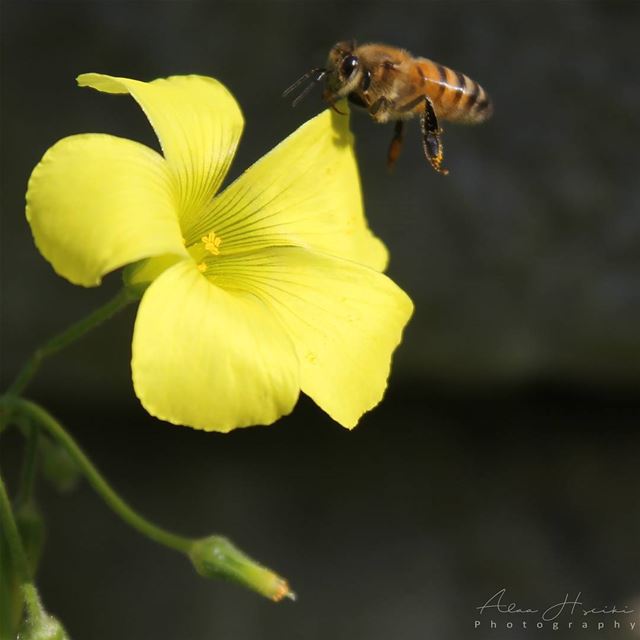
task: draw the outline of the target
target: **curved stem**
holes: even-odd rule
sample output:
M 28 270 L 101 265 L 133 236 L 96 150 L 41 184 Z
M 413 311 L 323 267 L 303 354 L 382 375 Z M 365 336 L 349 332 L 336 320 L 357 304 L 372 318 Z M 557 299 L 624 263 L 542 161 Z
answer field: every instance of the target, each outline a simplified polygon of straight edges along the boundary
M 72 325 L 64 331 L 48 341 L 33 353 L 9 388 L 7 393 L 13 395 L 19 395 L 27 386 L 39 368 L 43 360 L 71 344 L 133 302 L 139 298 L 129 289 L 123 288 L 116 296 L 83 319 Z
M 94 489 L 120 518 L 144 535 L 158 543 L 173 549 L 188 554 L 194 542 L 193 540 L 167 531 L 148 521 L 136 512 L 112 489 L 106 480 L 90 460 L 56 419 L 35 403 L 19 398 L 5 396 L 0 399 L 0 403 L 22 414 L 26 414 L 35 423 L 50 433 L 53 438 L 63 446 L 81 470 Z

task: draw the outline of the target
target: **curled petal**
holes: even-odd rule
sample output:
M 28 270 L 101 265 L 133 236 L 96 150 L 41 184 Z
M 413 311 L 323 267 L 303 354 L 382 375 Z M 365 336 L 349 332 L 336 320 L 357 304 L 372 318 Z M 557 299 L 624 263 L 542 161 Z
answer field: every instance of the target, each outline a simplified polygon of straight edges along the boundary
M 217 258 L 212 261 L 207 273 L 211 279 L 222 287 L 238 289 L 254 294 L 279 318 L 296 347 L 301 369 L 301 389 L 338 422 L 348 428 L 354 427 L 361 415 L 379 403 L 386 388 L 392 353 L 399 343 L 403 329 L 412 314 L 413 306 L 408 296 L 383 274 L 350 261 L 294 247 L 281 247 Z
M 37 247 L 58 273 L 73 283 L 88 286 L 98 285 L 103 275 L 126 264 L 151 256 L 167 254 L 186 255 L 171 192 L 171 186 L 164 159 L 148 147 L 129 140 L 101 134 L 85 134 L 63 139 L 50 148 L 33 171 L 28 184 L 26 213 Z
M 211 78 L 196 75 L 178 76 L 146 82 L 88 72 L 77 77 L 80 86 L 89 86 L 108 93 L 129 93 L 141 106 L 157 134 L 174 180 L 181 224 L 185 237 L 201 213 L 203 205 L 209 202 L 220 186 L 232 161 L 243 127 L 243 116 L 235 99 L 221 83 Z
M 369 230 L 364 216 L 359 178 L 348 117 L 328 110 L 303 125 L 245 172 L 216 198 L 186 238 L 189 245 L 212 231 L 221 239 L 220 252 L 226 254 L 274 246 L 296 245 L 315 249 L 359 262 L 378 270 L 385 269 L 387 258 L 386 248 Z
M 173 423 L 202 429 L 226 432 L 236 427 L 271 423 L 292 410 L 299 392 L 299 368 L 295 349 L 279 323 L 259 299 L 243 291 L 225 291 L 212 284 L 197 269 L 192 260 L 185 260 L 169 268 L 152 283 L 143 296 L 135 324 L 132 363 L 134 388 L 144 407 L 154 416 Z

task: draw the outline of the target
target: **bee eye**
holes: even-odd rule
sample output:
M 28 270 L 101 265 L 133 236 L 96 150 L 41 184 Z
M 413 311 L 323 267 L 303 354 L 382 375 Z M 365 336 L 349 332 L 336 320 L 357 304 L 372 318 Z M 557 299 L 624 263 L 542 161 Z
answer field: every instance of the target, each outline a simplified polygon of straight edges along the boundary
M 341 72 L 343 76 L 347 79 L 352 75 L 358 66 L 359 62 L 358 57 L 351 55 L 344 57 L 341 66 Z

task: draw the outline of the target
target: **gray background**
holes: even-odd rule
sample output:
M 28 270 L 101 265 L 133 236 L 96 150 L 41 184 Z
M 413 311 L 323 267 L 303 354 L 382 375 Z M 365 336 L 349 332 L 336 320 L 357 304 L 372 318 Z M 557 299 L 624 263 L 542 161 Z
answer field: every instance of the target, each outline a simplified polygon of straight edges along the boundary
M 322 107 L 317 92 L 292 111 L 280 91 L 308 68 L 322 63 L 329 47 L 339 39 L 379 40 L 399 45 L 461 70 L 482 83 L 496 102 L 495 119 L 480 128 L 446 127 L 445 158 L 452 175 L 443 179 L 424 165 L 416 124 L 410 128 L 397 170 L 389 176 L 384 161 L 391 130 L 354 117 L 367 216 L 391 251 L 390 275 L 413 296 L 417 310 L 397 355 L 387 400 L 352 433 L 342 430 L 304 398 L 293 415 L 269 429 L 257 428 L 222 436 L 177 429 L 149 419 L 133 397 L 128 367 L 134 309 L 126 312 L 43 369 L 30 393 L 53 410 L 130 501 L 164 525 L 194 535 L 220 531 L 290 578 L 301 599 L 295 604 L 273 605 L 235 587 L 200 580 L 182 559 L 145 541 L 121 524 L 85 486 L 62 498 L 43 484 L 38 491 L 50 530 L 40 578 L 45 603 L 64 620 L 74 638 L 503 638 L 543 637 L 541 632 L 472 630 L 477 607 L 503 586 L 522 606 L 544 607 L 580 590 L 590 606 L 629 605 L 639 611 L 638 386 L 640 379 L 640 312 L 639 61 L 640 5 L 636 2 L 502 2 L 2 2 L 2 379 L 5 386 L 34 346 L 107 299 L 120 285 L 115 273 L 97 290 L 81 290 L 56 277 L 34 248 L 23 214 L 26 179 L 46 148 L 65 135 L 88 131 L 110 132 L 158 146 L 143 115 L 132 101 L 75 88 L 77 73 L 95 71 L 146 79 L 178 73 L 202 73 L 222 79 L 240 101 L 247 123 L 231 179 Z M 14 477 L 21 443 L 14 435 L 2 442 L 2 461 Z M 552 637 L 633 637 L 623 632 L 560 632 Z

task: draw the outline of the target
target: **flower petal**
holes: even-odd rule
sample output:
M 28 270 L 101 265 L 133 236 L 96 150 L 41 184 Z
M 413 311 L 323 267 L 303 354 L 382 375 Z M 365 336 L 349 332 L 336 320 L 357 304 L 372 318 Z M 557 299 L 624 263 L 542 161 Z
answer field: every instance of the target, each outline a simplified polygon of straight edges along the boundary
M 225 254 L 270 246 L 297 245 L 316 249 L 365 264 L 377 270 L 385 269 L 388 254 L 381 241 L 372 235 L 364 216 L 359 178 L 348 117 L 328 110 L 306 123 L 251 167 L 217 197 L 186 238 L 188 246 L 213 231 L 222 240 L 220 252 Z
M 207 275 L 220 287 L 238 289 L 251 293 L 262 300 L 281 321 L 295 344 L 301 368 L 301 388 L 324 410 L 345 427 L 352 428 L 364 412 L 372 408 L 381 400 L 386 387 L 392 353 L 401 340 L 402 331 L 411 316 L 413 306 L 410 298 L 386 276 L 356 263 L 295 247 L 280 247 L 218 258 L 209 261 Z
M 58 274 L 77 284 L 92 286 L 99 284 L 103 275 L 121 266 L 150 256 L 166 254 L 186 255 L 171 194 L 170 180 L 164 159 L 148 147 L 129 140 L 101 134 L 87 134 L 65 138 L 49 149 L 32 173 L 28 186 L 26 214 L 38 248 Z
M 258 424 L 269 424 L 292 410 L 299 392 L 299 367 L 295 350 L 286 333 L 264 304 L 252 295 L 239 291 L 225 291 L 210 283 L 196 268 L 192 260 L 185 260 L 171 267 L 156 279 L 146 291 L 141 302 L 134 331 L 132 366 L 135 391 L 144 406 L 154 416 L 170 422 L 206 430 L 228 431 L 234 428 Z
M 89 86 L 100 91 L 111 93 L 130 93 L 143 109 L 156 133 L 175 181 L 181 224 L 185 237 L 201 213 L 203 206 L 210 201 L 219 188 L 233 158 L 244 124 L 242 113 L 235 99 L 222 84 L 211 78 L 194 75 L 158 79 L 148 83 L 130 79 L 93 73 L 79 75 L 78 80 L 79 86 Z

